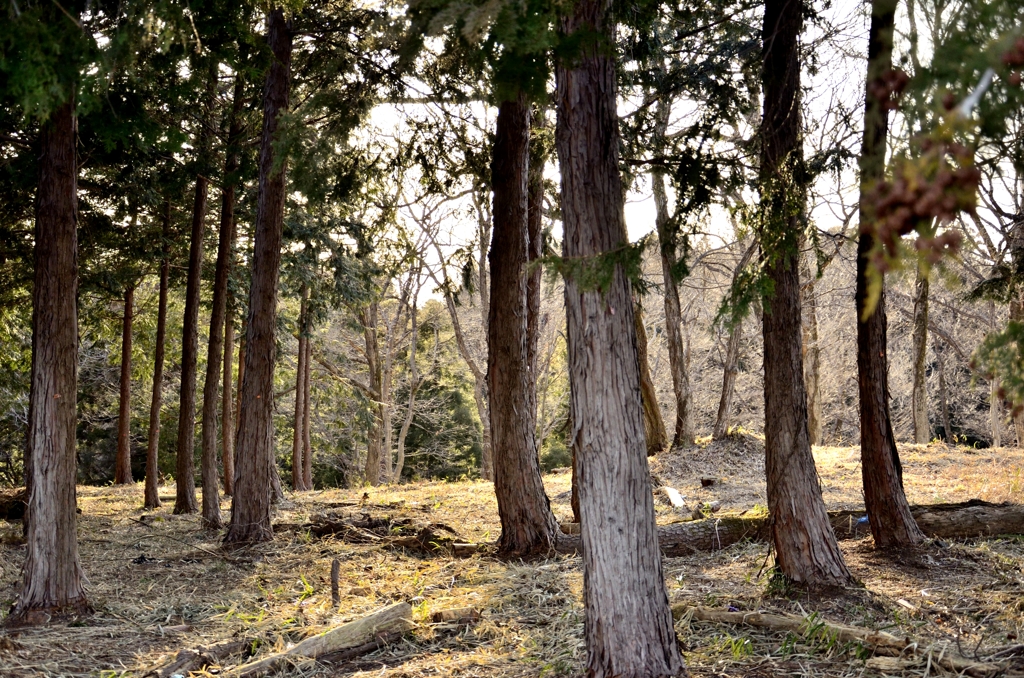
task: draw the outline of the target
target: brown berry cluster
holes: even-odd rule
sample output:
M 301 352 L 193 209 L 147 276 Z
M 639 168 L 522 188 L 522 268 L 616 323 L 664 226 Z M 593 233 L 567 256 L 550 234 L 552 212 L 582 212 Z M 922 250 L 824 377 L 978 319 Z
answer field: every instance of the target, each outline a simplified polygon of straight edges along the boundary
M 889 69 L 868 84 L 868 95 L 880 102 L 881 110 L 886 111 L 897 110 L 900 97 L 910 80 L 910 76 L 904 71 L 900 69 Z
M 937 141 L 929 136 L 917 142 L 920 152 L 917 157 L 896 163 L 892 181 L 881 181 L 866 196 L 866 212 L 875 216 L 861 225 L 861 232 L 875 237 L 881 245 L 872 255 L 873 263 L 882 274 L 889 270 L 898 256 L 901 238 L 915 231 L 919 234 L 914 245 L 921 258 L 931 264 L 937 263 L 946 252 L 956 252 L 962 236 L 954 230 L 935 235 L 936 225 L 952 222 L 960 212 L 974 212 L 980 173 L 974 165 L 972 151 L 960 143 L 951 140 Z
M 1024 36 L 1017 38 L 1010 48 L 1002 57 L 1003 64 L 1012 70 L 1007 81 L 1013 86 L 1020 86 L 1022 80 L 1021 67 L 1024 66 Z

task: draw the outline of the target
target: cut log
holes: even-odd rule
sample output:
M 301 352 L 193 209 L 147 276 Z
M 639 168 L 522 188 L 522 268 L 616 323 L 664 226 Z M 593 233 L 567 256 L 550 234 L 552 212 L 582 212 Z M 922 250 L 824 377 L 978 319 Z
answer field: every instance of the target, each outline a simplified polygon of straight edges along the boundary
M 170 663 L 151 670 L 144 674 L 142 678 L 169 678 L 176 675 L 186 676 L 191 672 L 197 672 L 219 665 L 230 657 L 248 652 L 252 645 L 252 640 L 237 640 L 223 643 L 206 648 L 186 649 L 181 650 Z
M 807 638 L 831 638 L 843 643 L 857 642 L 877 653 L 890 656 L 883 658 L 868 659 L 868 667 L 880 670 L 896 670 L 924 665 L 928 662 L 959 674 L 965 674 L 981 678 L 992 676 L 1006 670 L 1006 663 L 976 661 L 962 657 L 944 648 L 923 647 L 910 639 L 875 630 L 795 615 L 752 612 L 733 612 L 697 607 L 683 603 L 672 606 L 673 617 L 677 620 L 687 617 L 694 620 L 718 623 L 753 626 L 772 630 L 789 632 Z
M 371 651 L 377 647 L 387 638 L 393 639 L 413 628 L 412 609 L 408 603 L 402 602 L 388 607 L 362 618 L 304 640 L 288 650 L 235 668 L 227 674 L 239 678 L 253 678 L 267 674 L 287 662 L 302 659 L 314 659 L 330 655 L 334 657 L 345 655 L 349 658 L 355 655 L 346 655 L 346 651 L 361 648 Z

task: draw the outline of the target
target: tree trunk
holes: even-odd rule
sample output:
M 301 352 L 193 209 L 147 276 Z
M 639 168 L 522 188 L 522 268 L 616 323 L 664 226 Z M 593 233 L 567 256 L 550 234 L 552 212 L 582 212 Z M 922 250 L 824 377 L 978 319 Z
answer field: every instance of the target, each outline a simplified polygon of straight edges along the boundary
M 224 491 L 225 496 L 231 496 L 233 492 L 234 460 L 234 441 L 233 382 L 234 326 L 230 305 L 225 321 L 224 357 L 223 362 L 222 411 L 221 417 L 222 423 L 222 460 Z
M 588 650 L 587 673 L 594 678 L 676 676 L 686 672 L 676 641 L 664 582 L 646 454 L 632 293 L 621 263 L 615 262 L 613 278 L 606 292 L 582 287 L 571 275 L 565 280 L 571 396 L 570 409 L 578 466 L 584 573 L 585 636 Z M 615 24 L 608 16 L 608 0 L 579 0 L 560 22 L 563 35 L 601 35 L 601 40 L 587 39 L 570 63 L 556 63 L 557 128 L 556 141 L 562 179 L 563 247 L 565 257 L 585 259 L 620 250 L 627 242 L 619 168 L 615 62 L 606 45 L 615 45 Z
M 35 624 L 48 622 L 53 616 L 83 614 L 91 610 L 85 594 L 77 542 L 76 485 L 76 422 L 78 329 L 77 324 L 77 131 L 74 101 L 68 101 L 55 110 L 41 128 L 39 143 L 39 181 L 35 209 L 35 246 L 33 300 L 33 344 L 27 450 L 29 455 L 27 552 L 23 567 L 23 586 L 7 624 Z
M 535 429 L 536 396 L 531 371 L 528 326 L 529 307 L 528 302 L 527 266 L 529 257 L 528 186 L 530 111 L 524 94 L 515 100 L 501 102 L 498 111 L 491 169 L 493 196 L 493 227 L 489 258 L 491 283 L 490 312 L 487 323 L 488 353 L 488 379 L 494 471 L 494 486 L 502 528 L 498 544 L 499 552 L 512 557 L 546 552 L 553 548 L 558 527 L 545 492 L 540 469 Z
M 807 257 L 801 256 L 801 276 L 806 282 L 802 282 L 802 345 L 804 365 L 804 378 L 808 401 L 808 425 L 809 441 L 812 446 L 821 444 L 823 424 L 822 417 L 822 401 L 820 387 L 820 360 L 818 340 L 817 300 L 815 284 L 816 272 L 812 269 Z
M 1016 444 L 1018 448 L 1024 448 L 1024 410 L 1017 408 L 1013 409 L 1012 417 L 1016 439 Z M 1019 299 L 1010 302 L 1009 319 L 1018 323 L 1024 321 L 1024 303 Z M 1015 259 L 1014 265 L 1018 267 L 1024 267 L 1024 257 Z M 1023 221 L 1020 228 L 1024 228 L 1024 223 Z M 1024 251 L 1020 253 L 1024 256 Z
M 375 402 L 370 406 L 373 419 L 368 433 L 366 462 L 364 470 L 365 482 L 372 486 L 380 484 L 380 473 L 382 462 L 381 437 L 382 433 L 381 420 L 382 410 L 380 402 L 381 384 L 381 370 L 378 331 L 378 304 L 374 300 L 361 313 L 360 320 L 363 326 L 364 341 L 368 373 L 368 384 Z
M 944 366 L 944 349 L 935 351 L 938 365 L 939 379 L 940 407 L 944 433 L 943 437 L 946 442 L 955 442 L 955 437 L 952 429 L 949 409 Z
M 194 467 L 195 420 L 198 343 L 198 318 L 201 292 L 203 257 L 203 245 L 208 194 L 208 179 L 201 171 L 196 180 L 192 221 L 190 251 L 183 325 L 178 431 L 176 459 L 176 499 L 173 513 L 178 514 L 195 513 L 198 509 L 195 494 Z M 210 147 L 212 116 L 216 82 L 216 64 L 211 60 L 204 112 L 196 155 L 199 162 L 204 163 Z
M 913 518 L 903 489 L 901 465 L 892 428 L 889 402 L 887 348 L 887 322 L 884 283 L 874 312 L 867 318 L 868 272 L 874 241 L 869 229 L 876 216 L 866 196 L 862 195 L 860 213 L 861 233 L 858 244 L 856 297 L 862 472 L 866 508 L 875 543 L 878 548 L 908 547 L 922 542 L 924 537 Z M 869 35 L 867 80 L 865 106 L 865 127 L 860 161 L 861 183 L 865 192 L 885 177 L 885 158 L 889 116 L 874 92 L 876 81 L 891 70 L 894 22 L 897 0 L 872 0 L 872 17 Z
M 276 353 L 275 337 L 276 331 L 277 289 L 282 248 L 286 158 L 274 157 L 279 118 L 289 107 L 290 67 L 293 36 L 291 23 L 279 7 L 268 12 L 267 31 L 272 60 L 267 73 L 264 94 L 264 117 L 259 164 L 259 183 L 246 344 L 246 374 L 241 386 L 243 407 L 239 409 L 238 453 L 232 509 L 232 520 L 225 541 L 229 543 L 251 543 L 272 540 L 271 505 L 277 473 L 274 455 L 273 382 Z
M 1001 436 L 1002 418 L 999 394 L 999 383 L 997 379 L 990 380 L 990 424 L 992 432 L 992 447 L 997 448 L 1001 447 Z
M 307 491 L 313 490 L 312 475 L 311 425 L 311 413 L 312 409 L 311 392 L 312 342 L 311 338 L 307 337 L 306 344 L 304 399 L 303 444 L 304 448 L 303 457 L 303 482 Z
M 115 464 L 114 484 L 128 484 L 133 482 L 131 468 L 130 422 L 131 408 L 131 375 L 133 307 L 134 299 L 134 284 L 125 289 L 122 331 L 122 338 L 117 448 Z
M 295 407 L 294 415 L 292 459 L 291 463 L 292 487 L 293 491 L 301 491 L 306 490 L 303 474 L 305 403 L 305 372 L 308 368 L 306 347 L 307 339 L 305 330 L 308 299 L 308 288 L 302 284 L 300 311 L 298 325 L 298 342 L 296 372 Z
M 916 282 L 916 291 L 914 300 L 912 346 L 913 356 L 913 374 L 912 411 L 915 443 L 927 444 L 932 436 L 928 415 L 928 399 L 926 377 L 927 345 L 928 341 L 928 315 L 929 279 L 927 274 L 919 270 Z M 947 429 L 946 436 L 950 435 Z
M 145 509 L 155 509 L 161 506 L 158 489 L 158 458 L 163 379 L 168 291 L 170 262 L 169 257 L 170 201 L 165 199 L 163 221 L 163 253 L 160 271 L 158 314 L 155 343 L 154 372 L 148 435 L 145 487 Z
M 723 384 L 720 401 L 712 436 L 712 440 L 722 440 L 727 436 L 733 396 L 738 369 L 740 349 L 742 343 L 743 327 L 743 318 L 737 318 L 730 328 L 723 368 Z M 734 287 L 743 271 L 752 258 L 756 248 L 756 243 L 747 247 L 737 264 L 733 272 L 732 283 Z
M 539 138 L 545 127 L 544 108 L 535 107 L 531 119 L 530 150 L 527 182 L 528 204 L 527 210 L 528 262 L 531 267 L 526 271 L 527 309 L 527 350 L 531 391 L 534 395 L 532 415 L 536 424 L 537 408 L 538 350 L 541 327 L 540 313 L 542 290 L 542 268 L 537 262 L 544 256 L 543 241 L 543 209 L 544 191 L 543 174 L 547 158 L 547 150 L 545 144 Z
M 405 443 L 407 435 L 413 421 L 415 412 L 415 400 L 420 381 L 416 359 L 418 339 L 418 316 L 417 311 L 418 290 L 413 296 L 409 311 L 411 327 L 411 336 L 409 350 L 409 398 L 405 418 L 400 429 L 397 443 L 395 467 L 392 479 L 392 483 L 400 483 L 405 460 Z
M 656 221 L 664 291 L 665 329 L 675 402 L 676 416 L 672 447 L 689 446 L 694 443 L 695 435 L 687 359 L 681 328 L 682 321 L 676 270 L 678 265 L 676 234 L 670 222 L 664 172 L 660 166 L 652 166 L 651 177 L 656 214 Z M 671 107 L 667 100 L 659 100 L 655 116 L 655 149 L 664 149 L 664 137 L 668 126 Z
M 657 392 L 649 369 L 647 334 L 643 319 L 642 305 L 637 300 L 634 305 L 634 326 L 637 337 L 636 343 L 637 347 L 646 447 L 648 456 L 653 455 L 665 450 L 668 445 L 668 438 L 657 397 Z
M 764 111 L 761 132 L 762 141 L 760 179 L 762 221 L 759 234 L 766 273 L 773 286 L 773 294 L 764 300 L 763 328 L 764 354 L 766 472 L 769 510 L 774 517 L 772 533 L 778 571 L 790 580 L 812 585 L 847 585 L 852 580 L 829 524 L 810 447 L 802 352 L 799 263 L 800 220 L 792 205 L 804 206 L 805 189 L 797 179 L 802 158 L 800 135 L 800 70 L 798 41 L 802 26 L 803 4 L 797 0 L 768 0 L 765 7 L 763 41 L 764 68 L 763 73 Z

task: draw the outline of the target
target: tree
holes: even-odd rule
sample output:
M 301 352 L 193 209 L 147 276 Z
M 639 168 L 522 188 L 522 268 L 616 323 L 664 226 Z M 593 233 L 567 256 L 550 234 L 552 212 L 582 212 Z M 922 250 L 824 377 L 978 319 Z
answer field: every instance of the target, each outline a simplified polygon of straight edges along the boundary
M 122 328 L 122 338 L 117 448 L 114 484 L 128 484 L 132 482 L 131 465 L 130 424 L 130 395 L 131 373 L 132 323 L 134 308 L 134 286 L 129 286 L 125 289 Z
M 237 442 L 237 461 L 231 523 L 225 539 L 226 543 L 250 543 L 270 540 L 273 536 L 270 512 L 275 461 L 273 455 L 273 376 L 276 354 L 275 339 L 278 277 L 280 264 L 285 195 L 285 159 L 276 151 L 279 133 L 280 119 L 289 109 L 290 69 L 293 36 L 292 23 L 278 6 L 267 14 L 267 38 L 271 56 L 264 89 L 264 116 L 259 163 L 259 187 L 246 339 L 245 374 L 241 387 L 241 399 L 244 404 L 240 409 Z
M 823 501 L 809 441 L 802 351 L 799 264 L 799 244 L 804 206 L 799 101 L 800 68 L 798 43 L 803 21 L 803 3 L 798 0 L 769 0 L 765 6 L 763 29 L 763 75 L 764 111 L 761 130 L 760 211 L 759 234 L 764 271 L 771 293 L 765 296 L 763 322 L 766 472 L 768 500 L 778 572 L 792 581 L 813 585 L 844 585 L 853 581 L 836 542 Z
M 153 379 L 148 433 L 144 498 L 144 505 L 148 510 L 161 507 L 158 489 L 158 458 L 163 385 L 163 375 L 170 262 L 169 243 L 168 245 L 171 214 L 170 199 L 165 199 L 163 207 L 162 256 L 159 272 L 158 315 L 155 342 Z
M 308 337 L 307 323 L 309 294 L 307 286 L 302 284 L 301 302 L 298 325 L 298 343 L 296 367 L 296 389 L 293 434 L 292 465 L 291 473 L 292 477 L 292 490 L 301 491 L 311 489 L 305 485 L 304 471 L 305 433 L 306 410 L 308 410 L 306 387 L 307 377 L 309 369 L 307 349 Z
M 880 548 L 905 547 L 920 543 L 924 538 L 911 513 L 902 485 L 902 471 L 891 423 L 888 382 L 887 323 L 884 286 L 873 313 L 867 308 L 868 284 L 867 270 L 874 245 L 871 231 L 862 227 L 858 243 L 856 298 L 858 348 L 857 355 L 860 408 L 861 451 L 865 504 L 875 544 Z M 884 177 L 888 123 L 889 93 L 883 83 L 892 69 L 892 43 L 897 0 L 873 0 L 868 50 L 868 67 L 863 144 L 860 159 L 860 175 L 862 186 L 868 186 Z M 870 200 L 862 193 L 860 219 L 863 226 L 874 218 Z
M 566 261 L 600 269 L 606 286 L 585 285 L 570 272 L 565 282 L 570 367 L 572 434 L 579 480 L 584 576 L 585 633 L 588 651 L 587 670 L 589 676 L 676 676 L 684 671 L 676 640 L 664 584 L 645 446 L 631 289 L 622 258 L 629 250 L 624 222 L 622 185 L 619 173 L 615 64 L 607 45 L 614 44 L 615 26 L 605 0 L 578 0 L 560 23 L 562 38 L 576 41 L 578 52 L 556 62 L 557 148 L 562 179 L 563 253 Z

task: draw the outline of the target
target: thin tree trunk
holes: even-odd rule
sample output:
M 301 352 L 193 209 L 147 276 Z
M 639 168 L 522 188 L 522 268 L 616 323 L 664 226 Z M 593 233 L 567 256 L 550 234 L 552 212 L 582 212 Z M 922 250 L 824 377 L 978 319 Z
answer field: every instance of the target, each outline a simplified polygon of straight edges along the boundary
M 251 543 L 272 540 L 271 503 L 279 479 L 274 458 L 273 381 L 276 353 L 275 338 L 276 330 L 277 288 L 282 248 L 286 160 L 275 155 L 279 118 L 289 107 L 290 67 L 293 36 L 291 23 L 280 8 L 274 8 L 267 15 L 267 33 L 271 56 L 264 92 L 264 117 L 259 164 L 259 184 L 246 345 L 246 375 L 241 387 L 244 406 L 239 411 L 238 450 L 231 522 L 225 541 L 229 543 Z
M 952 430 L 945 376 L 945 362 L 944 357 L 945 349 L 935 351 L 938 365 L 939 380 L 940 407 L 944 433 L 943 437 L 946 442 L 955 442 L 955 436 Z
M 371 407 L 373 418 L 368 434 L 366 462 L 364 472 L 365 482 L 372 486 L 380 484 L 380 474 L 382 463 L 381 438 L 382 433 L 381 383 L 381 374 L 378 329 L 378 306 L 376 301 L 369 303 L 367 308 L 362 311 L 360 320 L 363 325 L 365 348 L 368 372 L 368 384 L 375 400 Z
M 990 383 L 990 422 L 992 433 L 992 447 L 997 448 L 1002 447 L 1001 435 L 1002 421 L 1002 417 L 999 394 L 999 383 L 997 379 L 992 379 Z
M 648 346 L 646 329 L 644 325 L 642 307 L 637 300 L 634 305 L 634 326 L 637 337 L 637 348 L 640 377 L 641 395 L 646 443 L 646 449 L 649 456 L 665 450 L 668 445 L 668 438 L 657 397 L 657 392 L 650 371 L 648 356 Z
M 535 107 L 531 117 L 530 147 L 527 186 L 528 202 L 527 211 L 528 259 L 529 268 L 526 273 L 527 305 L 527 351 L 531 389 L 534 394 L 533 407 L 533 416 L 536 423 L 537 409 L 538 350 L 541 327 L 540 313 L 542 290 L 542 267 L 537 263 L 543 256 L 543 209 L 544 191 L 543 174 L 547 158 L 547 148 L 539 138 L 545 127 L 544 108 Z
M 689 446 L 694 443 L 695 435 L 687 359 L 681 328 L 682 322 L 676 271 L 678 265 L 676 235 L 671 226 L 665 182 L 664 170 L 656 166 L 651 169 L 652 188 L 656 210 L 656 221 L 664 291 L 665 327 L 676 412 L 675 426 L 672 447 Z M 655 116 L 655 148 L 664 149 L 664 138 L 668 125 L 671 107 L 667 100 L 659 100 Z
M 903 489 L 901 465 L 891 424 L 888 383 L 887 338 L 887 323 L 884 285 L 873 313 L 867 317 L 868 271 L 874 240 L 868 228 L 875 220 L 874 212 L 866 196 L 862 195 L 860 213 L 861 233 L 858 244 L 856 297 L 862 472 L 866 509 L 875 543 L 878 548 L 908 547 L 923 542 L 924 536 L 913 517 Z M 875 81 L 892 69 L 892 43 L 897 0 L 873 0 L 868 50 L 868 69 L 865 106 L 865 126 L 860 164 L 861 184 L 869 191 L 870 185 L 884 178 L 886 146 L 888 131 L 888 114 L 874 92 Z
M 1016 444 L 1018 448 L 1024 448 L 1024 409 L 1014 407 L 1012 414 L 1012 418 L 1016 440 Z M 1014 321 L 1019 323 L 1024 321 L 1024 304 L 1020 298 L 1010 302 L 1009 315 L 1009 320 Z M 1015 259 L 1014 266 L 1024 266 L 1024 250 Z M 1023 221 L 1020 228 L 1024 228 L 1024 223 Z
M 223 367 L 222 408 L 222 460 L 224 491 L 225 496 L 231 496 L 233 492 L 234 460 L 234 433 L 235 435 L 233 404 L 234 400 L 233 385 L 234 326 L 230 305 L 225 321 L 225 333 Z
M 760 179 L 762 220 L 760 238 L 766 273 L 773 286 L 773 294 L 764 300 L 763 328 L 764 354 L 766 474 L 769 511 L 774 517 L 772 533 L 778 571 L 790 580 L 813 585 L 844 585 L 852 583 L 828 519 L 810 447 L 802 354 L 799 261 L 800 222 L 791 205 L 803 205 L 805 188 L 797 183 L 801 159 L 799 90 L 800 86 L 799 37 L 802 29 L 803 3 L 798 0 L 767 0 L 763 28 L 763 73 L 764 111 L 761 132 L 762 141 Z
M 918 270 L 914 300 L 912 346 L 913 367 L 912 410 L 915 443 L 926 444 L 930 441 L 932 434 L 928 414 L 928 400 L 926 374 L 928 331 L 928 317 L 929 279 L 927 273 Z
M 296 380 L 292 459 L 291 464 L 292 486 L 293 491 L 302 491 L 306 489 L 303 476 L 305 385 L 305 370 L 308 369 L 306 346 L 307 339 L 305 331 L 308 300 L 308 289 L 303 283 L 301 294 L 300 314 L 298 324 L 298 342 L 296 372 Z
M 473 389 L 474 399 L 482 427 L 481 478 L 493 481 L 492 441 L 487 389 L 486 376 L 471 355 L 458 315 L 454 299 L 451 294 L 445 292 L 445 302 L 452 322 L 458 350 L 463 359 L 467 363 L 474 378 Z
M 516 100 L 503 102 L 499 105 L 490 175 L 494 197 L 492 239 L 489 258 L 491 281 L 490 313 L 487 323 L 488 353 L 488 377 L 494 469 L 494 484 L 502 530 L 498 543 L 499 552 L 506 555 L 521 556 L 552 550 L 559 529 L 543 487 L 535 430 L 535 384 L 531 373 L 528 327 L 527 265 L 529 256 L 528 187 L 530 109 L 521 93 Z
M 77 543 L 76 480 L 77 351 L 78 347 L 77 306 L 77 202 L 76 121 L 74 100 L 59 106 L 41 128 L 39 143 L 39 181 L 35 209 L 35 236 L 32 362 L 27 451 L 29 455 L 27 513 L 28 524 L 22 588 L 7 624 L 46 624 L 53 616 L 82 614 L 91 611 L 85 593 Z
M 310 430 L 312 405 L 311 396 L 312 338 L 307 336 L 305 344 L 304 388 L 303 427 L 303 456 L 302 471 L 304 488 L 308 491 L 313 490 L 312 475 L 312 463 L 311 434 Z
M 133 482 L 131 468 L 130 419 L 131 411 L 131 375 L 133 307 L 134 303 L 134 284 L 125 289 L 122 329 L 122 344 L 120 374 L 119 410 L 118 425 L 117 449 L 115 465 L 114 484 L 128 484 Z
M 571 396 L 572 440 L 577 451 L 584 572 L 585 635 L 587 646 L 587 674 L 593 678 L 677 676 L 685 671 L 676 640 L 664 582 L 646 454 L 632 294 L 621 264 L 617 263 L 608 290 L 583 289 L 571 275 L 565 280 Z M 586 41 L 570 63 L 556 63 L 557 122 L 556 139 L 561 178 L 565 257 L 586 258 L 620 250 L 627 242 L 619 168 L 615 62 L 606 45 L 615 45 L 615 26 L 607 0 L 579 0 L 560 22 L 563 35 L 599 35 Z
M 405 460 L 405 443 L 407 435 L 413 421 L 415 412 L 416 393 L 420 384 L 418 369 L 416 358 L 418 338 L 418 288 L 413 295 L 409 311 L 411 327 L 411 334 L 409 350 L 409 398 L 405 417 L 399 432 L 397 443 L 395 467 L 392 478 L 393 483 L 400 483 Z
M 723 367 L 723 384 L 720 401 L 712 436 L 712 440 L 722 440 L 727 436 L 736 379 L 738 373 L 739 357 L 743 333 L 743 318 L 736 319 L 730 330 Z M 734 287 L 739 277 L 753 256 L 757 244 L 751 244 L 742 255 L 733 272 L 732 283 Z
M 820 386 L 820 360 L 818 340 L 817 302 L 815 273 L 805 255 L 801 260 L 801 276 L 804 281 L 801 286 L 802 297 L 801 302 L 803 315 L 802 330 L 802 345 L 804 365 L 804 378 L 808 401 L 808 423 L 809 441 L 812 446 L 821 444 L 823 424 L 822 417 L 822 400 Z
M 208 197 L 208 180 L 201 172 L 196 179 L 192 220 L 190 251 L 183 325 L 178 430 L 176 461 L 176 498 L 173 513 L 178 514 L 195 513 L 198 509 L 195 494 L 194 460 L 198 343 L 198 319 L 201 291 L 203 256 L 203 245 Z M 210 146 L 213 107 L 217 74 L 215 61 L 211 60 L 203 119 L 197 146 L 197 159 L 203 163 Z
M 163 375 L 170 260 L 169 257 L 170 201 L 165 199 L 163 219 L 163 252 L 160 271 L 158 314 L 155 342 L 154 372 L 148 434 L 145 488 L 145 508 L 153 509 L 161 507 L 158 489 L 158 459 L 160 428 L 160 418 L 162 403 Z

